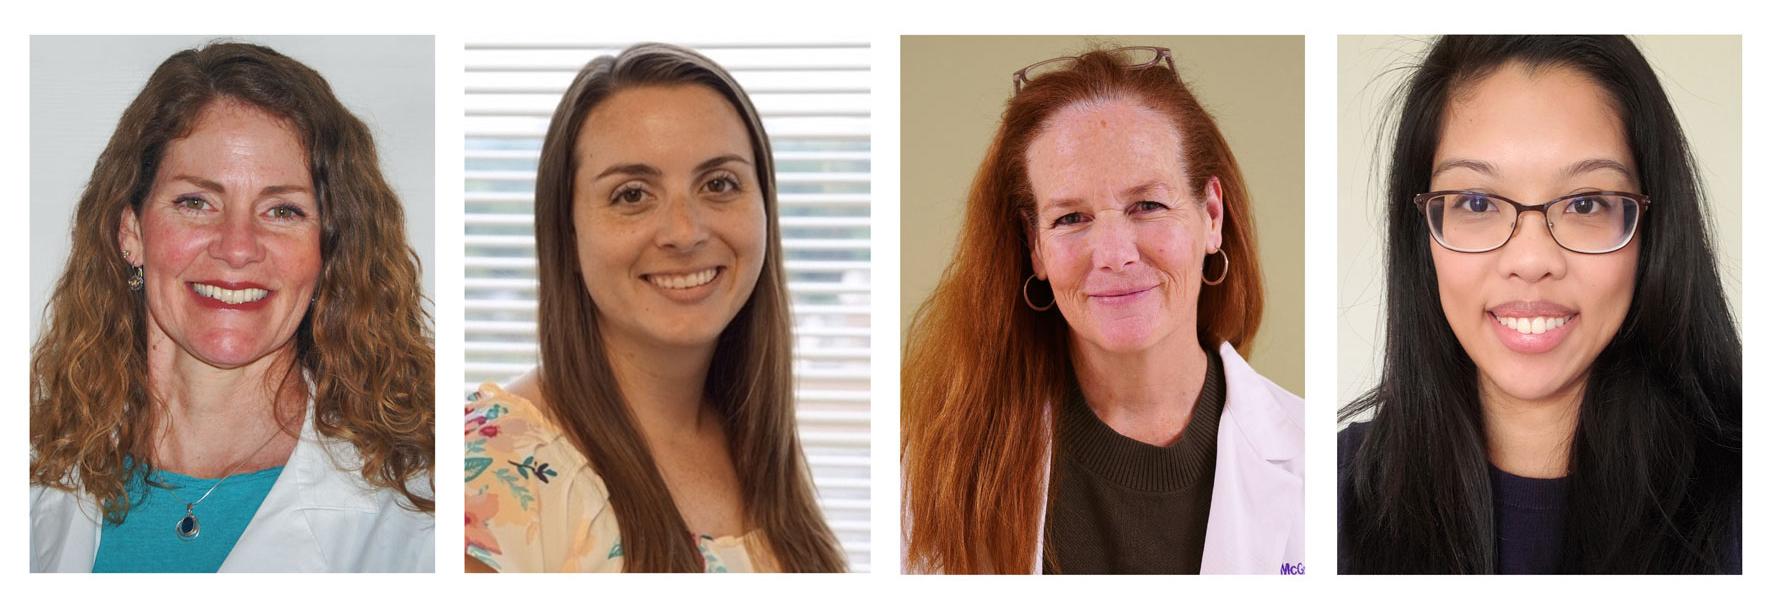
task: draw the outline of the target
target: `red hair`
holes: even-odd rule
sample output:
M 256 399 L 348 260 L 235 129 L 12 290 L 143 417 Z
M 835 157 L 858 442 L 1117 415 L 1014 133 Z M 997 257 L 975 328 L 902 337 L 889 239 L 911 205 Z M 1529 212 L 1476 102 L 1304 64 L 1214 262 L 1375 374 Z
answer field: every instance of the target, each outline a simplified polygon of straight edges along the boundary
M 1033 272 L 1030 255 L 1035 202 L 1026 173 L 1026 150 L 1057 111 L 1085 101 L 1127 99 L 1171 117 L 1181 136 L 1184 170 L 1192 193 L 1203 194 L 1211 177 L 1219 179 L 1224 207 L 1222 245 L 1230 264 L 1224 284 L 1203 287 L 1198 304 L 1198 335 L 1206 346 L 1225 341 L 1244 351 L 1262 319 L 1262 284 L 1246 208 L 1249 200 L 1239 168 L 1216 125 L 1178 75 L 1161 66 L 1130 70 L 1114 52 L 1093 50 L 1065 70 L 1039 76 L 1009 100 L 999 129 L 972 184 L 954 257 L 911 325 L 902 367 L 901 439 L 907 570 L 958 573 L 1026 573 L 1032 571 L 1040 517 L 1045 503 L 1044 478 L 1053 425 L 1048 405 L 1059 403 L 1073 382 L 1066 321 L 1056 312 L 1037 312 L 1024 305 L 1021 284 Z

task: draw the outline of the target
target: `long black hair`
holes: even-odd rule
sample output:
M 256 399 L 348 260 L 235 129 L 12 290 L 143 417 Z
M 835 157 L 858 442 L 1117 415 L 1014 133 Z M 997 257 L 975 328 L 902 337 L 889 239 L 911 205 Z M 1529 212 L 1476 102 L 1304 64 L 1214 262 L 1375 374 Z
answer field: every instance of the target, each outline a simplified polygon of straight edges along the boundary
M 1561 573 L 1713 573 L 1739 569 L 1738 529 L 1741 481 L 1741 346 L 1716 267 L 1702 192 L 1685 137 L 1654 72 L 1632 41 L 1622 36 L 1450 36 L 1438 40 L 1405 85 L 1389 171 L 1386 206 L 1386 348 L 1380 384 L 1339 412 L 1343 422 L 1370 411 L 1373 419 L 1340 468 L 1340 573 L 1490 573 L 1497 569 L 1491 491 L 1475 364 L 1461 348 L 1441 311 L 1426 225 L 1410 200 L 1429 188 L 1433 159 L 1450 97 L 1508 63 L 1578 70 L 1608 93 L 1625 127 L 1643 191 L 1656 202 L 1642 224 L 1634 294 L 1624 322 L 1589 370 L 1571 449 Z

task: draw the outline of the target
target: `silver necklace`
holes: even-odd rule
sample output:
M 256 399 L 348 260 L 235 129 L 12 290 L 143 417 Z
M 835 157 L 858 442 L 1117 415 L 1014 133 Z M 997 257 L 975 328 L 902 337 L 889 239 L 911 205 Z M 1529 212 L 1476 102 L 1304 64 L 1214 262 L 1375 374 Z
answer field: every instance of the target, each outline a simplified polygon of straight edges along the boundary
M 201 503 L 209 497 L 211 493 L 225 481 L 233 476 L 241 465 L 264 450 L 276 438 L 281 430 L 274 430 L 272 434 L 256 449 L 229 467 L 225 476 L 218 480 L 195 501 L 186 504 L 186 514 L 175 524 L 175 533 L 181 540 L 188 541 L 197 539 L 201 532 L 201 525 L 194 511 L 195 506 Z

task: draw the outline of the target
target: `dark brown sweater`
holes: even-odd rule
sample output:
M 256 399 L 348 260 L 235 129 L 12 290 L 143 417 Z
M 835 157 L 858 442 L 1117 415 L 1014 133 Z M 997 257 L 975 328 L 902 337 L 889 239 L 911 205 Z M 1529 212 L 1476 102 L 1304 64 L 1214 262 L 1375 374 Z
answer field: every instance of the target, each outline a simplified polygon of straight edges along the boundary
M 1156 447 L 1121 435 L 1097 418 L 1076 388 L 1059 414 L 1046 532 L 1048 544 L 1043 571 L 1052 574 L 1199 574 L 1213 486 L 1218 429 L 1225 396 L 1225 382 L 1218 354 L 1209 349 L 1206 380 L 1181 438 L 1168 447 Z

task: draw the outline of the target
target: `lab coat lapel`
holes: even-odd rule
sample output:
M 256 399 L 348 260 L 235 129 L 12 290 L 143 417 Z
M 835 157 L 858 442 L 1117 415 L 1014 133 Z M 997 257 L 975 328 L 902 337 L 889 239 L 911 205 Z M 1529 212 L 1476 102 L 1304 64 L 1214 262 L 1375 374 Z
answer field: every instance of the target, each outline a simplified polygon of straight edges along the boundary
M 324 572 L 339 568 L 329 564 L 322 537 L 355 534 L 346 527 L 338 527 L 338 509 L 353 513 L 374 513 L 377 507 L 359 494 L 351 493 L 344 474 L 352 471 L 335 467 L 331 461 L 338 458 L 333 454 L 356 455 L 352 452 L 329 451 L 329 446 L 336 441 L 321 438 L 313 427 L 312 402 L 300 438 L 286 466 L 228 557 L 219 569 L 223 572 Z
M 1227 394 L 1217 440 L 1217 463 L 1201 573 L 1277 573 L 1284 564 L 1303 561 L 1304 511 L 1302 456 L 1304 437 L 1297 399 L 1255 373 L 1229 344 L 1222 344 L 1220 352 L 1227 381 Z M 1283 402 L 1295 405 L 1292 413 Z

